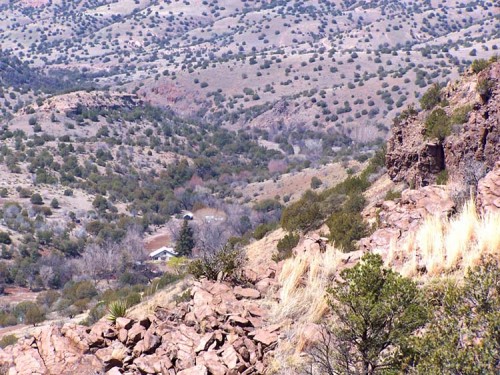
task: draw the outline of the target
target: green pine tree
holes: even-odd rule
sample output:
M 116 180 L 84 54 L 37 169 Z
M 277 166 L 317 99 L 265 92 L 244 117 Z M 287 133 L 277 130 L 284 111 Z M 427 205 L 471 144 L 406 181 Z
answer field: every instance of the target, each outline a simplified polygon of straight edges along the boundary
M 176 244 L 175 251 L 181 256 L 188 256 L 188 257 L 192 255 L 192 250 L 195 245 L 192 228 L 189 225 L 187 220 L 184 220 L 182 228 L 181 227 L 179 238 Z
M 383 267 L 383 259 L 378 255 L 368 253 L 355 267 L 343 270 L 340 274 L 340 279 L 333 287 L 329 288 L 327 296 L 335 324 L 327 329 L 323 338 L 311 352 L 313 363 L 325 374 L 331 375 L 342 374 L 360 374 L 367 375 L 400 373 L 403 356 L 408 350 L 410 336 L 425 324 L 428 313 L 422 303 L 420 292 L 413 281 Z

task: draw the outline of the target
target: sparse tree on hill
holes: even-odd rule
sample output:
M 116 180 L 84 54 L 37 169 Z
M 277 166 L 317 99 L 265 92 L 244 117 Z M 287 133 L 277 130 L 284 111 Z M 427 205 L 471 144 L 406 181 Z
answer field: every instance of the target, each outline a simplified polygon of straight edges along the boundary
M 411 335 L 426 322 L 427 313 L 422 303 L 419 290 L 413 281 L 383 267 L 383 259 L 378 255 L 367 253 L 356 266 L 342 271 L 336 285 L 328 290 L 328 301 L 333 315 L 334 327 L 325 327 L 323 338 L 311 351 L 312 367 L 320 373 L 332 375 L 343 374 L 356 374 L 371 375 L 381 373 L 400 373 L 402 355 L 409 346 Z

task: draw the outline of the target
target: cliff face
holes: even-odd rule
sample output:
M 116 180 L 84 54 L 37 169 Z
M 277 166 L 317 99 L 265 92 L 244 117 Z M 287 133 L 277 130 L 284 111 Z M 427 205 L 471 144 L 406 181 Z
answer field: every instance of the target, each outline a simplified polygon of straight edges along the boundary
M 477 74 L 469 73 L 459 81 L 447 85 L 440 93 L 442 109 L 446 114 L 451 133 L 441 141 L 426 136 L 426 119 L 433 110 L 418 112 L 408 110 L 403 117 L 396 120 L 387 147 L 386 164 L 390 178 L 396 182 L 406 182 L 412 189 L 403 190 L 401 198 L 394 201 L 381 201 L 364 211 L 365 219 L 377 223 L 377 230 L 368 237 L 361 240 L 359 246 L 364 251 L 377 251 L 387 254 L 391 248 L 400 249 L 407 246 L 408 237 L 413 235 L 428 217 L 436 217 L 444 221 L 462 208 L 463 200 L 470 191 L 470 187 L 477 188 L 475 196 L 478 213 L 499 213 L 500 206 L 500 62 L 495 62 Z M 450 185 L 435 185 L 438 173 L 447 170 Z
M 404 181 L 413 186 L 426 186 L 435 182 L 437 174 L 445 168 L 451 178 L 469 183 L 478 181 L 487 171 L 492 170 L 500 155 L 500 112 L 500 62 L 496 62 L 477 74 L 466 75 L 462 80 L 451 84 L 441 90 L 441 99 L 449 104 L 442 108 L 450 118 L 451 134 L 445 138 L 443 142 L 425 137 L 425 120 L 431 111 L 426 111 L 411 115 L 406 118 L 395 123 L 387 147 L 386 163 L 389 175 L 393 181 L 399 182 Z M 461 111 L 465 112 L 470 109 L 464 124 L 457 123 L 456 114 Z M 485 84 L 488 92 L 484 93 Z

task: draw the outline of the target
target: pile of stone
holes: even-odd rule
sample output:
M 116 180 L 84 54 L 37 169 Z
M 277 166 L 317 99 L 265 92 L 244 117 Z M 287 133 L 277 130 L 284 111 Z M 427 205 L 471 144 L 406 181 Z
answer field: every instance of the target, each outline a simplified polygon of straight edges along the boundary
M 272 350 L 276 347 L 281 325 L 269 323 L 269 313 L 262 302 L 263 294 L 274 284 L 274 274 L 272 270 L 257 281 L 258 289 L 252 284 L 248 286 L 234 286 L 224 283 L 205 280 L 194 283 L 190 291 L 190 300 L 178 303 L 175 308 L 169 309 L 158 307 L 153 314 L 137 321 L 125 317 L 117 318 L 115 323 L 103 319 L 91 327 L 67 324 L 60 328 L 55 326 L 43 327 L 34 337 L 22 340 L 17 344 L 0 351 L 0 362 L 8 375 L 21 374 L 105 374 L 109 375 L 130 374 L 208 375 L 243 374 L 262 374 L 272 357 Z

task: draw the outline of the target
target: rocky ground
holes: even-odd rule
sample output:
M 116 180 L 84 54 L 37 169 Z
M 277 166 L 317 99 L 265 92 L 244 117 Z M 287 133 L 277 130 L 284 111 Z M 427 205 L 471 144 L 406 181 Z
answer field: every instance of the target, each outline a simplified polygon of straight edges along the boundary
M 273 324 L 269 321 L 269 313 L 262 301 L 263 296 L 275 282 L 276 265 L 257 274 L 253 271 L 248 270 L 249 284 L 244 286 L 233 286 L 226 283 L 206 281 L 195 282 L 189 292 L 189 301 L 178 303 L 172 308 L 158 307 L 153 314 L 138 320 L 118 318 L 114 324 L 104 318 L 91 328 L 74 324 L 66 324 L 61 327 L 47 326 L 40 328 L 36 334 L 0 352 L 0 361 L 9 374 L 89 374 L 104 373 L 108 375 L 129 374 L 218 374 L 259 374 L 263 372 L 277 344 L 280 328 L 283 323 Z

